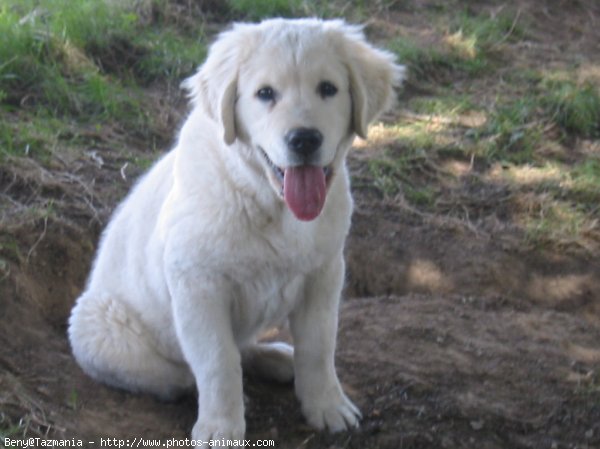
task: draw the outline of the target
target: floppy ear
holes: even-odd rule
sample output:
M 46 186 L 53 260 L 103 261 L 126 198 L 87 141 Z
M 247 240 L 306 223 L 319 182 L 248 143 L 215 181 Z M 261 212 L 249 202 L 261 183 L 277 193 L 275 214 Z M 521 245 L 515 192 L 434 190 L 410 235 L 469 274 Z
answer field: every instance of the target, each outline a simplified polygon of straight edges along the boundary
M 194 75 L 183 82 L 181 86 L 188 90 L 193 106 L 202 108 L 206 114 L 222 125 L 224 142 L 229 145 L 233 143 L 237 136 L 235 122 L 235 104 L 237 96 L 237 83 L 239 67 L 243 56 L 239 49 L 248 48 L 248 40 L 242 45 L 243 36 L 247 34 L 243 32 L 242 27 L 238 25 L 229 31 L 222 33 L 210 48 L 207 59 Z
M 396 59 L 392 53 L 375 48 L 366 42 L 362 30 L 358 27 L 343 24 L 339 25 L 343 35 L 343 45 L 350 77 L 350 88 L 353 108 L 352 127 L 355 133 L 362 138 L 366 138 L 368 125 L 391 106 L 395 97 L 394 87 L 398 86 L 403 81 L 405 70 L 404 66 L 395 63 Z

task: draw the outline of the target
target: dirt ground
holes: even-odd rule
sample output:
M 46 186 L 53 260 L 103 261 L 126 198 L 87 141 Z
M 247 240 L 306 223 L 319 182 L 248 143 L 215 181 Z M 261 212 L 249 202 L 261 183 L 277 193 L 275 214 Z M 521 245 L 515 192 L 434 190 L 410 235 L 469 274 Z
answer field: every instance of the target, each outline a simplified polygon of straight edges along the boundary
M 493 203 L 501 193 L 498 186 L 480 184 L 477 188 L 487 201 L 474 226 L 440 215 L 419 213 L 401 202 L 382 198 L 363 183 L 354 189 L 356 208 L 346 252 L 348 274 L 338 339 L 337 367 L 346 390 L 364 413 L 360 429 L 332 436 L 314 431 L 304 423 L 291 385 L 273 385 L 245 378 L 247 438 L 275 440 L 277 448 L 478 448 L 600 449 L 600 254 L 523 246 L 522 232 Z M 23 166 L 16 170 L 0 166 L 0 191 L 5 195 L 24 199 L 44 196 L 73 205 L 61 219 L 43 219 L 23 225 L 6 225 L 0 239 L 7 263 L 0 272 L 0 429 L 18 426 L 31 436 L 74 437 L 87 441 L 102 437 L 186 438 L 195 420 L 196 404 L 193 395 L 174 403 L 163 403 L 149 396 L 128 394 L 96 383 L 82 373 L 71 355 L 66 336 L 66 321 L 70 310 L 87 277 L 97 239 L 118 197 L 122 196 L 138 173 L 131 171 L 126 179 L 121 176 L 119 156 L 111 153 L 106 142 L 98 142 L 105 164 L 99 169 L 89 157 L 81 155 L 62 162 L 44 177 L 37 168 Z M 590 60 L 600 55 L 597 37 L 597 24 L 583 7 L 572 14 L 575 25 L 554 35 L 554 43 L 562 55 L 574 46 Z M 537 24 L 540 37 L 553 34 L 560 18 L 540 10 Z M 349 162 L 354 176 L 363 176 L 365 154 L 356 152 Z M 64 174 L 76 171 L 92 189 L 87 191 Z M 5 256 L 12 240 L 18 242 L 17 257 Z M 415 11 L 400 13 L 398 20 L 408 20 Z M 532 53 L 535 42 L 521 56 L 526 59 Z M 545 58 L 551 50 L 538 42 Z M 78 207 L 83 198 L 94 207 Z M 10 436 L 17 438 L 24 432 L 20 429 Z M 182 110 L 173 113 L 175 122 Z

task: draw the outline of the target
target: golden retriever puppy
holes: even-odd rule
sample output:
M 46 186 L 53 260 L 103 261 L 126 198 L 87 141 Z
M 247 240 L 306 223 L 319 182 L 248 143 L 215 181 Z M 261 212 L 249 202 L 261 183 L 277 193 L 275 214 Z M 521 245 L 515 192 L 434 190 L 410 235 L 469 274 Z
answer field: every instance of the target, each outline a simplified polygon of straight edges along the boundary
M 243 439 L 245 428 L 241 367 L 280 381 L 293 381 L 306 420 L 315 428 L 337 431 L 358 425 L 360 412 L 341 389 L 334 365 L 338 307 L 344 276 L 343 246 L 350 224 L 352 205 L 345 159 L 355 135 L 366 137 L 368 124 L 390 105 L 403 71 L 390 54 L 366 43 L 360 28 L 338 21 L 273 19 L 257 24 L 238 24 L 220 35 L 210 49 L 206 62 L 183 84 L 190 92 L 193 106 L 174 147 L 138 183 L 116 211 L 104 233 L 87 287 L 78 299 L 70 317 L 69 335 L 74 355 L 84 371 L 97 380 L 132 391 L 149 392 L 168 399 L 196 386 L 198 391 L 198 419 L 191 432 L 194 440 Z M 259 343 L 256 338 L 263 330 L 289 321 L 295 348 L 283 343 Z

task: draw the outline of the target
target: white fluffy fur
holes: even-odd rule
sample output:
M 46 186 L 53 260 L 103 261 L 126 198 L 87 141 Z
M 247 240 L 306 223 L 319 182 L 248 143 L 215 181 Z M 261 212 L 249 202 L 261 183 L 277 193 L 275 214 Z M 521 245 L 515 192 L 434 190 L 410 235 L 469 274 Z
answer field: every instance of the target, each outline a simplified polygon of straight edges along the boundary
M 344 159 L 355 134 L 365 136 L 368 124 L 393 101 L 393 85 L 400 81 L 403 68 L 394 64 L 392 56 L 367 44 L 359 28 L 336 21 L 274 19 L 257 24 L 239 24 L 220 35 L 198 73 L 185 82 L 194 106 L 181 131 L 176 147 L 155 165 L 118 208 L 104 234 L 87 287 L 77 301 L 70 318 L 69 337 L 77 361 L 88 374 L 103 382 L 133 391 L 147 391 L 168 399 L 197 385 L 199 398 L 198 419 L 192 430 L 193 439 L 243 438 L 245 430 L 241 367 L 284 382 L 295 378 L 295 389 L 309 424 L 336 431 L 358 425 L 359 411 L 342 391 L 334 366 L 338 305 L 344 276 L 343 247 L 350 223 L 352 205 Z M 274 164 L 284 168 L 294 163 L 282 139 L 286 132 L 295 127 L 315 127 L 325 136 L 318 155 L 320 163 L 333 169 L 324 210 L 311 222 L 298 221 L 281 200 L 281 186 L 258 147 L 262 147 Z M 288 320 L 295 345 L 256 343 L 257 335 L 267 328 Z M 273 106 L 257 99 L 256 92 L 264 85 L 272 85 L 280 95 Z M 318 84 L 325 79 L 339 87 L 337 95 L 324 99 L 315 92 Z

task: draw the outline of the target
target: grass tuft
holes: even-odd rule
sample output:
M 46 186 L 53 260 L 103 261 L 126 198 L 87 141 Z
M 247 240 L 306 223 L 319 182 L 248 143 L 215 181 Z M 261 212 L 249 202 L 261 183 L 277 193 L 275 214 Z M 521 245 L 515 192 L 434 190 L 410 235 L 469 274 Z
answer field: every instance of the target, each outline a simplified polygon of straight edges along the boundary
M 172 80 L 177 83 L 182 79 L 192 73 L 206 57 L 207 48 L 203 40 L 203 34 L 189 36 L 183 35 L 176 29 L 169 27 L 159 29 L 148 29 L 134 40 L 138 45 L 146 50 L 144 56 L 132 66 L 137 80 L 143 83 L 147 83 L 159 80 Z
M 599 89 L 591 84 L 579 85 L 571 80 L 545 79 L 541 86 L 542 93 L 541 102 L 555 122 L 567 133 L 583 137 L 600 137 L 600 96 Z
M 518 16 L 502 15 L 493 18 L 488 16 L 463 14 L 459 14 L 451 19 L 449 24 L 443 25 L 446 29 L 444 38 L 438 43 L 426 45 L 419 45 L 407 38 L 398 38 L 389 43 L 389 48 L 398 55 L 400 61 L 408 65 L 412 79 L 426 79 L 436 81 L 447 81 L 448 75 L 459 74 L 464 76 L 473 77 L 480 75 L 494 67 L 497 62 L 497 55 L 503 42 L 519 38 L 523 34 L 518 24 Z
M 598 204 L 600 204 L 600 160 L 596 159 L 591 159 L 582 162 L 574 167 L 570 172 L 569 181 L 566 186 L 574 200 L 581 204 L 590 208 L 598 214 Z
M 582 234 L 585 230 L 589 221 L 586 213 L 580 205 L 571 202 L 558 199 L 551 196 L 547 196 L 537 200 L 535 206 L 525 218 L 525 225 L 526 237 L 530 242 L 539 244 L 544 243 L 553 242 L 560 245 L 568 245 L 581 240 Z
M 441 76 L 452 70 L 461 61 L 453 53 L 437 49 L 436 47 L 421 46 L 407 38 L 402 37 L 392 40 L 388 46 L 390 50 L 396 54 L 400 62 L 408 66 L 409 74 L 409 78 L 417 80 L 422 79 L 431 80 Z
M 498 46 L 507 41 L 514 41 L 523 37 L 523 29 L 519 24 L 519 15 L 504 13 L 496 16 L 482 15 L 473 15 L 465 12 L 451 19 L 450 30 L 450 35 L 460 35 L 463 49 L 467 51 L 467 56 L 474 57 L 479 54 L 489 54 L 499 47 Z
M 537 102 L 535 97 L 522 97 L 524 98 L 513 99 L 505 103 L 498 104 L 491 113 L 486 124 L 480 130 L 475 133 L 476 137 L 484 139 L 481 147 L 483 151 L 482 155 L 489 161 L 499 161 L 507 163 L 521 164 L 531 162 L 534 157 L 534 150 L 541 137 L 541 124 L 535 121 L 535 115 L 537 111 Z
M 368 159 L 368 169 L 373 181 L 373 185 L 384 198 L 392 199 L 401 193 L 410 204 L 426 208 L 432 206 L 438 196 L 433 183 L 428 182 L 429 174 L 422 168 L 428 166 L 428 155 L 425 149 L 412 148 L 403 148 L 401 152 L 393 150 L 387 150 L 381 157 Z M 414 176 L 415 171 L 424 174 L 426 179 L 419 179 Z
M 227 0 L 228 4 L 234 12 L 241 15 L 248 20 L 259 20 L 268 17 L 294 17 L 300 12 L 303 4 L 302 0 Z

